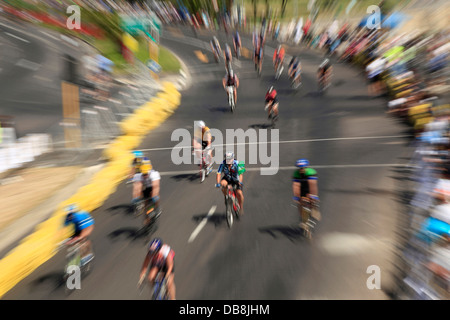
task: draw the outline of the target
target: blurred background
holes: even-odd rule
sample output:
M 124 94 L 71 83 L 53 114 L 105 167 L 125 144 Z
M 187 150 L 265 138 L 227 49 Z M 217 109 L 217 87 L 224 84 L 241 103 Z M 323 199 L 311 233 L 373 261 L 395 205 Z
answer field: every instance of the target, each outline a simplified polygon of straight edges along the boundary
M 28 167 L 39 168 L 43 172 L 33 172 L 32 181 L 39 181 L 30 193 L 48 179 L 58 176 L 59 181 L 47 180 L 53 188 L 43 191 L 43 195 L 33 195 L 36 205 L 81 174 L 80 167 L 92 166 L 104 160 L 103 149 L 121 133 L 120 123 L 160 91 L 162 81 L 183 78 L 183 63 L 176 54 L 161 44 L 161 38 L 171 27 L 189 31 L 196 39 L 220 33 L 230 37 L 237 29 L 244 38 L 251 39 L 252 32 L 263 33 L 274 46 L 281 44 L 293 50 L 298 48 L 332 59 L 335 63 L 357 71 L 366 81 L 367 97 L 384 100 L 380 108 L 389 118 L 402 125 L 412 138 L 410 145 L 413 149 L 405 168 L 411 188 L 404 200 L 401 228 L 396 245 L 396 284 L 391 291 L 392 297 L 406 299 L 448 299 L 450 295 L 450 108 L 449 100 L 450 6 L 447 0 L 233 0 L 131 0 L 127 1 L 111 0 L 3 0 L 0 4 L 0 177 L 0 203 L 0 228 L 5 228 L 32 209 L 33 203 L 17 208 L 24 193 L 17 194 L 15 186 L 29 174 L 22 171 Z M 80 15 L 79 26 L 70 30 L 68 19 L 77 13 L 66 11 L 73 5 L 78 6 Z

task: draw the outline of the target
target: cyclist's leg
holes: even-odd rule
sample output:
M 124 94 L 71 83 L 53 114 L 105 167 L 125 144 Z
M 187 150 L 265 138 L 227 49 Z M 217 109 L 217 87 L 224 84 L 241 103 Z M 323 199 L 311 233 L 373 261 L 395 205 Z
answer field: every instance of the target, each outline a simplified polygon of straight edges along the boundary
M 226 196 L 227 192 L 228 182 L 224 177 L 221 181 L 222 193 L 223 191 L 224 196 Z
M 176 289 L 174 281 L 174 271 L 171 272 L 173 273 L 167 274 L 166 273 L 167 284 L 167 288 L 169 295 L 169 299 L 171 300 L 175 300 L 176 298 Z
M 133 203 L 137 202 L 142 196 L 142 193 L 143 185 L 141 181 L 134 181 L 133 183 L 132 200 Z
M 240 213 L 243 213 L 243 209 L 244 197 L 243 193 L 242 186 L 238 186 L 236 190 L 236 193 L 238 201 L 240 208 Z
M 153 265 L 153 266 L 150 267 L 150 272 L 149 270 L 148 278 L 147 278 L 150 284 L 153 285 L 157 274 L 159 270 L 159 268 L 158 267 Z

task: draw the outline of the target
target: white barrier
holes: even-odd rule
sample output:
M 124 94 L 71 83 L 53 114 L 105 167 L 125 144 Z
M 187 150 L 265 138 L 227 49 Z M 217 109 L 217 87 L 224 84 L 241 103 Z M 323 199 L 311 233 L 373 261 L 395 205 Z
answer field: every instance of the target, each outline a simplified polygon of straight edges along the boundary
M 10 169 L 20 167 L 23 163 L 33 161 L 38 156 L 52 150 L 52 140 L 50 135 L 44 134 L 31 134 L 19 139 L 14 143 L 4 143 L 0 144 L 0 173 Z

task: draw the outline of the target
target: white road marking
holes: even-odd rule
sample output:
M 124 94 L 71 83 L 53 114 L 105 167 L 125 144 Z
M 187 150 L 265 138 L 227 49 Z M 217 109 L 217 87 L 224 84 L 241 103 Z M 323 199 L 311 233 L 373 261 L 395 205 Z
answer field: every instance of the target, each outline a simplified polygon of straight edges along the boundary
M 201 222 L 193 232 L 190 237 L 188 241 L 190 243 L 195 239 L 202 229 L 206 224 L 209 217 L 213 215 L 215 211 L 217 206 L 213 205 L 215 206 L 212 206 L 207 215 Z
M 16 64 L 16 66 L 19 66 L 24 68 L 29 69 L 33 71 L 37 71 L 40 67 L 41 65 L 37 63 L 33 62 L 30 61 L 25 59 L 20 59 Z
M 314 165 L 313 168 L 316 169 L 339 169 L 360 168 L 369 168 L 398 167 L 413 167 L 408 164 L 345 164 L 343 165 Z M 198 170 L 185 170 L 183 171 L 171 171 L 159 172 L 161 176 L 166 176 L 186 174 L 194 174 L 198 173 Z M 250 168 L 246 168 L 246 172 L 255 171 L 261 171 L 261 169 L 275 169 L 268 167 L 254 167 Z M 298 168 L 294 166 L 285 166 L 277 168 L 279 170 L 294 170 Z
M 17 39 L 24 42 L 29 43 L 29 41 L 20 37 L 17 36 L 8 32 L 5 32 L 5 34 L 9 35 L 9 36 Z
M 292 143 L 303 143 L 312 142 L 335 141 L 355 140 L 376 139 L 383 139 L 402 138 L 406 138 L 411 136 L 409 135 L 395 135 L 391 136 L 379 136 L 357 137 L 349 137 L 333 138 L 313 139 L 295 140 L 281 141 L 259 142 L 247 142 L 243 143 L 223 144 L 217 144 L 212 147 L 221 147 L 232 146 L 247 145 L 264 144 L 268 143 L 272 144 L 277 143 L 281 144 Z M 166 147 L 156 148 L 142 149 L 142 151 L 155 151 L 170 150 L 187 149 L 192 148 L 191 146 L 179 147 Z

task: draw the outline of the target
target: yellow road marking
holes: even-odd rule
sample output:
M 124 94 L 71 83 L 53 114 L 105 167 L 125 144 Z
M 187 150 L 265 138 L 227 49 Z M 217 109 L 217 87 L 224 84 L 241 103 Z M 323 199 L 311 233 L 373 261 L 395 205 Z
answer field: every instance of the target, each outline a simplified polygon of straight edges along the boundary
M 204 54 L 199 50 L 195 50 L 194 52 L 199 60 L 205 63 L 208 63 L 209 61 L 206 55 Z

